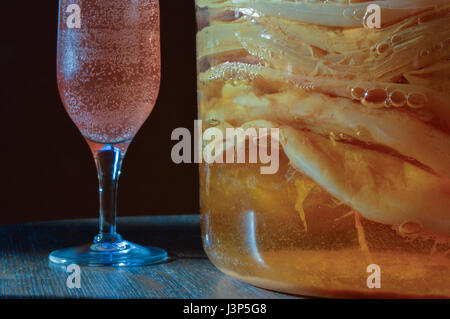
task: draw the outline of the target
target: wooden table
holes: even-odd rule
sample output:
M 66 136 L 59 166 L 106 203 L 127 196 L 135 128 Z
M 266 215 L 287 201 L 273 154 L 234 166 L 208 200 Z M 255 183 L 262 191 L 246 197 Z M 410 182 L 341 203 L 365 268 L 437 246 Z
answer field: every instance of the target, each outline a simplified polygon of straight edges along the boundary
M 68 289 L 66 282 L 69 274 L 64 267 L 56 266 L 48 262 L 48 255 L 51 250 L 83 244 L 91 241 L 97 230 L 97 220 L 92 219 L 84 220 L 47 222 L 0 226 L 0 297 L 41 297 L 62 298 L 66 297 L 85 298 L 292 298 L 294 297 L 257 288 L 231 278 L 217 270 L 207 258 L 202 248 L 199 215 L 183 215 L 179 216 L 157 216 L 119 219 L 118 229 L 125 239 L 144 245 L 153 245 L 165 248 L 171 257 L 169 262 L 153 266 L 122 268 L 96 267 L 81 267 L 81 288 Z

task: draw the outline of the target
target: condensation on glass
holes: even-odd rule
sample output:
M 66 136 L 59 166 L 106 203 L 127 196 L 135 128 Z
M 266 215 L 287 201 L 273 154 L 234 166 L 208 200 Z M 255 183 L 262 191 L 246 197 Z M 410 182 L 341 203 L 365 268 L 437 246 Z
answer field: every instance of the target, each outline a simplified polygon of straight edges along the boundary
M 258 164 L 200 164 L 202 226 L 204 247 L 211 261 L 226 274 L 258 286 L 291 293 L 323 296 L 450 297 L 450 97 L 449 2 L 432 0 L 354 1 L 196 0 L 199 115 L 204 128 L 275 127 L 280 129 L 280 168 L 276 174 L 261 175 Z M 374 274 L 380 274 L 380 289 L 372 286 Z M 381 19 L 380 28 L 376 28 L 376 15 L 379 11 Z M 378 8 L 367 10 L 370 4 L 378 4 Z

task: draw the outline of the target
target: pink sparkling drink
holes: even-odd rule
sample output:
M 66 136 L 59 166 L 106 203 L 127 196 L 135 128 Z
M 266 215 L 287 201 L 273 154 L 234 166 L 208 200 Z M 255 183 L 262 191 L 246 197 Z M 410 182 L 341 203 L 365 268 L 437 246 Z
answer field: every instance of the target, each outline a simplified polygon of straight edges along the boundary
M 81 132 L 88 140 L 100 143 L 121 143 L 131 140 L 152 110 L 156 99 L 160 81 L 160 51 L 158 2 L 154 0 L 137 1 L 132 5 L 127 1 L 118 0 L 106 1 L 68 1 L 62 0 L 61 5 L 78 4 L 81 9 L 81 28 L 70 28 L 67 23 L 70 13 L 61 16 L 58 39 L 60 48 L 57 60 L 57 74 L 59 91 L 66 110 Z

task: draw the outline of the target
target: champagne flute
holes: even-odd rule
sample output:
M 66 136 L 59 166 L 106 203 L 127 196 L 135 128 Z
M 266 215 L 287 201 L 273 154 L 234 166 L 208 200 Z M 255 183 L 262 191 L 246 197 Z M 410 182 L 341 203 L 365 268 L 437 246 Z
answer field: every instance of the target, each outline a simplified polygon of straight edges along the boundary
M 154 247 L 143 247 L 125 240 L 116 232 L 117 187 L 123 158 L 131 141 L 152 110 L 159 90 L 160 76 L 159 0 L 60 0 L 59 7 L 58 45 L 57 56 L 57 75 L 59 92 L 64 105 L 69 115 L 89 144 L 95 159 L 98 172 L 100 201 L 99 232 L 92 243 L 82 246 L 53 251 L 49 257 L 50 261 L 59 264 L 72 264 L 95 266 L 132 266 L 157 263 L 167 259 L 166 250 Z

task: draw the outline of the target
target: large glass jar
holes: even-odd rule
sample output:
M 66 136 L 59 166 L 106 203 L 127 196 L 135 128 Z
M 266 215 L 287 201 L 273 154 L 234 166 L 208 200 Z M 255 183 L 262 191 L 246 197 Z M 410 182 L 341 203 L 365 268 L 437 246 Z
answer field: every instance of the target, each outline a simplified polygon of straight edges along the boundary
M 387 297 L 450 297 L 450 57 L 449 0 L 392 0 L 370 2 L 362 0 L 196 0 L 199 115 L 204 129 L 213 128 L 279 127 L 279 170 L 274 174 L 261 174 L 259 163 L 202 163 L 200 167 L 202 227 L 204 247 L 211 261 L 224 273 L 257 286 L 296 294 L 348 297 L 380 296 Z

